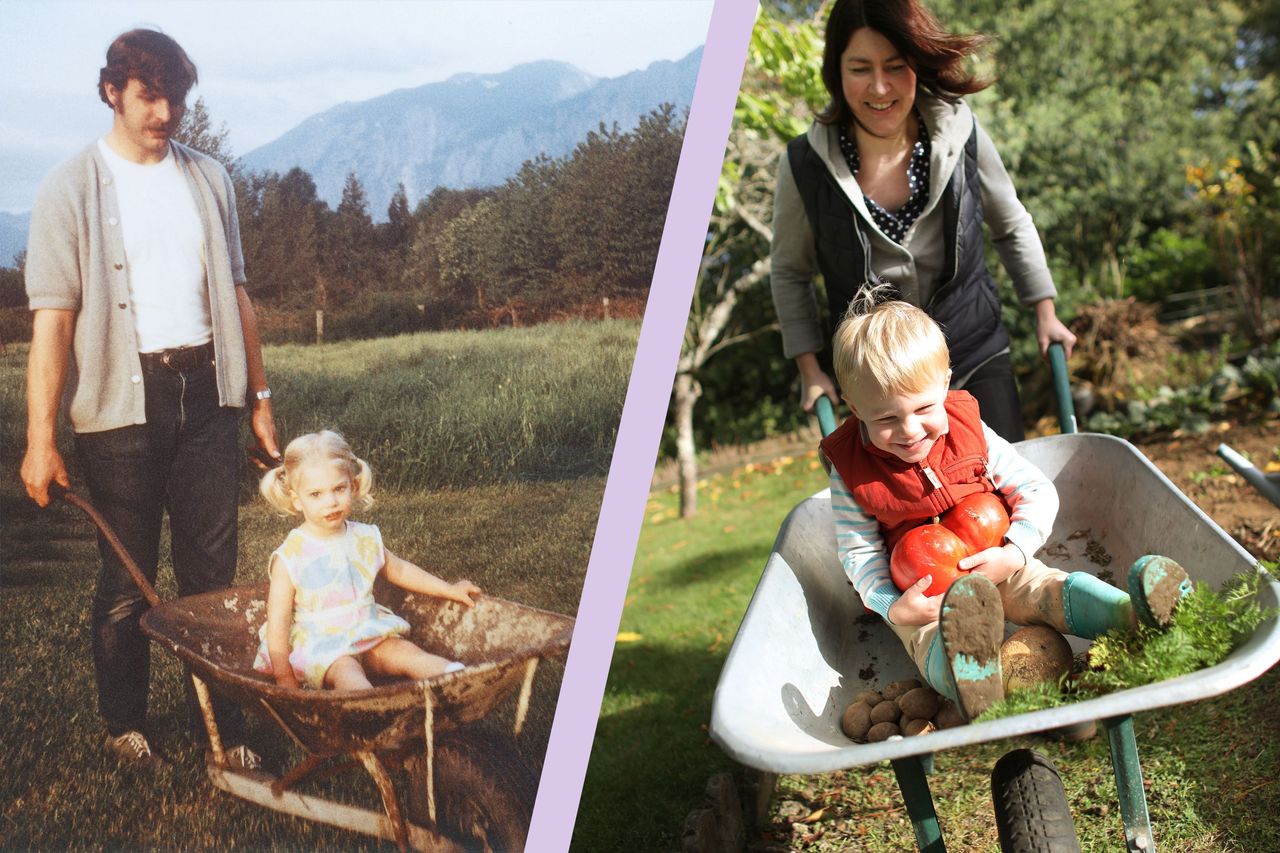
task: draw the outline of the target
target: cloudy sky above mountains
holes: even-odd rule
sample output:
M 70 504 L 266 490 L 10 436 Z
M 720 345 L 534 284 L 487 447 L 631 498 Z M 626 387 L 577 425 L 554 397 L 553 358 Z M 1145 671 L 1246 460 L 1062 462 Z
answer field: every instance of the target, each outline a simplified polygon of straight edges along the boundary
M 0 211 L 29 211 L 36 186 L 50 167 L 110 128 L 110 112 L 97 98 L 95 86 L 108 42 L 122 31 L 138 26 L 156 26 L 179 41 L 196 62 L 201 78 L 189 101 L 203 97 L 216 123 L 227 123 L 233 152 L 240 155 L 275 138 L 306 117 L 341 102 L 363 100 L 397 89 L 439 81 L 461 72 L 499 72 L 541 58 L 565 61 L 597 77 L 616 77 L 662 59 L 677 60 L 704 43 L 711 14 L 711 0 L 469 0 L 274 0 L 270 2 L 187 0 L 157 2 L 46 0 L 0 0 L 6 47 L 0 59 Z

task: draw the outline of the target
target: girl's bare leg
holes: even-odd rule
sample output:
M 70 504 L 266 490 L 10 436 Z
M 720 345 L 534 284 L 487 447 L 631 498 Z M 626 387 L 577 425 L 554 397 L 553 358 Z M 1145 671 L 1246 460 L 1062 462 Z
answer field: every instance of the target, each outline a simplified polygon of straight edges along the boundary
M 398 637 L 389 637 L 361 656 L 370 673 L 387 676 L 400 676 L 420 680 L 436 676 L 444 672 L 449 660 L 424 651 L 412 642 Z
M 338 658 L 326 671 L 324 681 L 325 686 L 338 690 L 350 690 L 367 689 L 372 686 L 365 674 L 363 667 L 357 658 L 348 655 Z

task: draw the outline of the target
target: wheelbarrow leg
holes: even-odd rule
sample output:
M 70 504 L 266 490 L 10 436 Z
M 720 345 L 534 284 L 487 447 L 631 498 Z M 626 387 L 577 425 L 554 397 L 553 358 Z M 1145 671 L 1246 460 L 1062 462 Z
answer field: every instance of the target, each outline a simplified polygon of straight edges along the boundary
M 918 848 L 923 853 L 945 853 L 945 847 L 931 794 L 926 777 L 932 766 L 932 755 L 906 757 L 891 762 L 911 820 Z
M 1124 825 L 1127 853 L 1154 853 L 1155 847 L 1146 801 L 1132 718 L 1127 715 L 1102 720 L 1107 733 L 1121 813 Z
M 409 845 L 409 836 L 408 827 L 401 810 L 398 797 L 393 783 L 382 763 L 372 751 L 358 751 L 356 755 L 373 778 L 380 794 L 394 833 L 396 843 L 401 851 L 407 850 Z
M 211 698 L 206 684 L 197 676 L 193 673 L 191 677 L 194 685 L 195 691 L 209 739 L 210 748 L 215 765 L 219 767 L 225 767 L 226 763 L 220 736 L 213 709 Z

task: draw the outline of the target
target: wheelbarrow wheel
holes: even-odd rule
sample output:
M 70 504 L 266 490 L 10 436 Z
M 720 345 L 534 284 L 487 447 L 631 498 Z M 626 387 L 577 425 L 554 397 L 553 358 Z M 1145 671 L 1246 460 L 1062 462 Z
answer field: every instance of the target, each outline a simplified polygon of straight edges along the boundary
M 1067 797 L 1058 770 L 1048 758 L 1030 749 L 1018 749 L 1008 753 L 999 760 L 992 772 L 992 793 L 1001 851 L 1005 853 L 1081 853 Z
M 537 780 L 528 765 L 509 742 L 480 731 L 443 735 L 435 741 L 434 768 L 437 830 L 468 850 L 487 851 L 517 851 L 523 849 L 530 822 Z M 410 783 L 408 811 L 412 820 L 423 825 L 430 825 L 426 788 L 425 761 L 420 755 L 405 761 Z

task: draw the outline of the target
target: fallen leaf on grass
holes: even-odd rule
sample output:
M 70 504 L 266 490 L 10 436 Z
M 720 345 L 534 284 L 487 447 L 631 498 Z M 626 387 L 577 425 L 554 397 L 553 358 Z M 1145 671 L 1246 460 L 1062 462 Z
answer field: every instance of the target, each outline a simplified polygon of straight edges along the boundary
M 812 812 L 802 819 L 801 822 L 806 823 L 813 823 L 819 820 L 821 820 L 825 812 L 825 806 L 824 808 L 820 808 Z
M 643 638 L 642 635 L 636 632 L 628 631 L 618 632 L 616 639 L 617 642 L 638 642 Z

